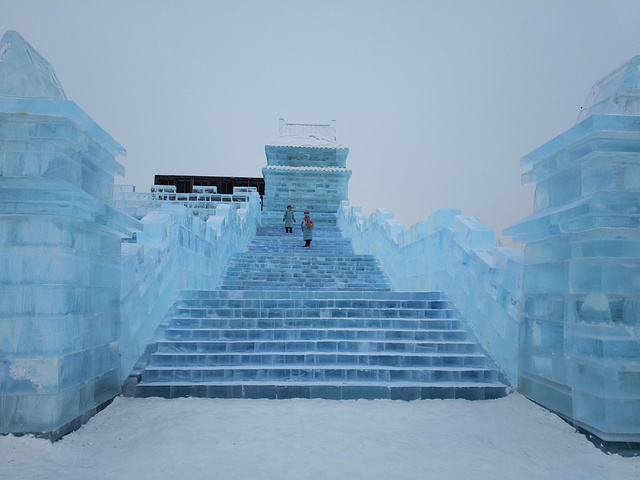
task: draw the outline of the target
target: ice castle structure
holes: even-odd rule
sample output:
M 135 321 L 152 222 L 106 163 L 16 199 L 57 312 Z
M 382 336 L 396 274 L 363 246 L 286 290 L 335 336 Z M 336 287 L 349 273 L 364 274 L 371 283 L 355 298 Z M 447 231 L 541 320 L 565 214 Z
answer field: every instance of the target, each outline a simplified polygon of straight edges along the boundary
M 401 315 L 415 315 L 418 303 L 435 291 L 448 321 L 455 315 L 455 332 L 416 332 L 442 335 L 436 343 L 449 347 L 444 335 L 464 335 L 464 349 L 480 343 L 491 359 L 492 382 L 497 371 L 523 394 L 606 441 L 640 442 L 640 57 L 636 57 L 595 84 L 575 126 L 522 158 L 524 184 L 535 184 L 534 213 L 504 231 L 525 246 L 524 251 L 495 245 L 495 234 L 478 219 L 455 209 L 441 209 L 407 229 L 388 209 L 379 208 L 368 217 L 348 200 L 347 149 L 336 141 L 335 125 L 280 124 L 278 139 L 266 146 L 264 211 L 256 189 L 239 190 L 229 197 L 204 189 L 183 197 L 167 187 L 154 186 L 149 194 L 138 194 L 132 186 L 114 186 L 114 176 L 122 176 L 125 168 L 116 160 L 125 150 L 72 101 L 67 100 L 50 64 L 15 32 L 9 31 L 0 39 L 0 433 L 38 432 L 55 439 L 77 426 L 127 388 L 127 382 L 142 377 L 140 363 L 180 294 L 190 316 L 174 315 L 170 335 L 184 335 L 187 320 L 196 325 L 254 323 L 297 322 L 303 308 L 311 312 L 299 332 L 325 335 L 312 320 L 325 311 L 327 323 L 396 324 L 402 344 L 412 349 Z M 313 247 L 295 255 L 309 255 L 289 268 L 288 245 L 300 244 L 299 238 L 281 239 L 282 213 L 288 204 L 298 213 L 309 209 L 317 225 Z M 348 283 L 373 279 L 362 261 L 373 261 L 381 287 L 362 296 L 362 286 Z M 321 256 L 325 265 L 338 258 L 346 271 L 340 284 L 334 270 L 320 271 L 310 256 Z M 300 283 L 302 263 L 313 265 L 316 290 Z M 380 335 L 365 328 L 345 329 L 339 335 Z M 197 327 L 189 335 L 212 335 L 222 329 Z M 470 370 L 450 366 L 452 355 L 445 356 L 443 372 Z M 255 271 L 285 265 L 268 279 Z M 238 286 L 249 282 L 263 282 L 249 294 Z M 187 385 L 184 391 L 208 392 L 206 385 Z M 199 339 L 224 349 L 229 346 L 212 338 Z M 183 360 L 190 355 L 179 349 L 171 354 Z M 276 278 L 285 287 L 271 292 Z M 360 366 L 349 365 L 348 372 L 360 372 Z M 234 262 L 254 262 L 238 269 Z M 339 283 L 344 299 L 334 294 Z M 183 395 L 170 384 L 170 394 Z M 403 311 L 395 304 L 408 301 Z
M 507 229 L 505 233 L 524 243 L 523 307 L 520 334 L 518 387 L 525 395 L 572 420 L 605 440 L 637 442 L 640 438 L 640 56 L 636 56 L 595 84 L 590 93 L 575 126 L 522 158 L 522 164 L 531 168 L 523 176 L 523 184 L 535 184 L 534 213 Z
M 67 100 L 51 66 L 15 32 L 9 30 L 0 41 L 0 395 L 0 431 L 20 431 L 21 425 L 27 424 L 30 431 L 51 431 L 81 416 L 119 393 L 121 386 L 117 345 L 120 317 L 120 259 L 121 239 L 142 228 L 138 221 L 111 207 L 114 175 L 122 175 L 125 169 L 114 157 L 124 155 L 124 149 L 74 103 Z
M 314 213 L 336 213 L 342 201 L 348 199 L 348 183 L 352 172 L 345 167 L 349 149 L 336 142 L 335 120 L 328 125 L 288 124 L 280 118 L 278 139 L 265 147 L 267 166 L 262 170 L 265 181 L 264 210 L 282 212 L 290 204 L 295 212 L 309 210 Z
M 133 187 L 114 186 L 114 176 L 124 176 L 124 167 L 114 159 L 125 154 L 124 149 L 72 101 L 67 100 L 51 66 L 17 33 L 9 30 L 0 41 L 0 433 L 36 432 L 55 439 L 77 427 L 121 392 L 125 381 L 180 290 L 214 288 L 230 252 L 242 249 L 256 230 L 261 206 L 256 189 L 245 189 L 232 196 L 196 195 L 194 200 L 157 202 L 158 194 L 135 194 Z M 113 207 L 114 190 L 127 214 Z

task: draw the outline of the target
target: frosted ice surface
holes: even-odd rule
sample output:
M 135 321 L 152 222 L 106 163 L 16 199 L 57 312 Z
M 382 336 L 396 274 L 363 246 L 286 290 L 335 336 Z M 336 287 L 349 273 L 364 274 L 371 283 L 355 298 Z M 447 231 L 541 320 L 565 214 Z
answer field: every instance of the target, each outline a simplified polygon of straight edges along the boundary
M 275 146 L 293 146 L 304 147 L 327 148 L 345 148 L 336 142 L 335 120 L 328 124 L 287 124 L 284 119 L 279 118 L 279 126 L 278 139 L 268 145 Z
M 495 233 L 478 219 L 472 216 L 467 216 L 457 215 L 455 218 L 454 228 L 456 233 L 456 241 L 467 251 L 474 249 L 485 251 L 492 251 L 495 244 Z
M 623 115 L 640 115 L 640 56 L 635 56 L 594 84 L 576 122 L 579 123 L 591 115 L 596 114 Z
M 15 31 L 7 31 L 0 41 L 0 95 L 5 96 L 28 98 L 53 99 L 66 99 L 65 95 L 52 67 L 44 58 Z
M 428 216 L 428 232 L 431 233 L 435 232 L 444 228 L 453 228 L 455 216 L 461 215 L 461 209 L 440 209 Z
M 582 305 L 579 310 L 579 315 L 580 319 L 587 322 L 600 323 L 607 323 L 611 321 L 611 311 L 609 301 L 606 295 L 601 293 L 589 293 L 586 297 Z

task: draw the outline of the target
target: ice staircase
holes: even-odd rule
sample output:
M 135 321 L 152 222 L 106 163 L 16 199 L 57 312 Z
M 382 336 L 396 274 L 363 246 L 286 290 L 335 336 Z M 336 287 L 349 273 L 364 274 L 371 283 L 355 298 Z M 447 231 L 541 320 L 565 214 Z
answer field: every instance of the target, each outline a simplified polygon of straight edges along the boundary
M 452 312 L 444 294 L 440 292 L 394 292 L 375 257 L 354 254 L 349 240 L 342 237 L 338 227 L 326 226 L 315 230 L 311 248 L 304 248 L 300 231 L 286 235 L 283 227 L 262 226 L 245 253 L 231 256 L 220 291 L 182 291 L 170 322 L 142 374 L 142 380 L 135 388 L 135 396 L 235 398 L 414 399 L 439 398 L 489 399 L 506 395 L 506 387 L 498 381 L 498 372 Z
M 376 257 L 369 255 L 355 255 L 349 239 L 343 238 L 339 229 L 336 226 L 316 229 L 310 248 L 301 248 L 304 244 L 299 231 L 294 234 L 285 234 L 282 227 L 267 227 L 260 228 L 256 237 L 251 241 L 247 253 L 233 255 L 230 259 L 221 289 L 228 290 L 266 290 L 307 291 L 328 290 L 333 291 L 356 290 L 391 290 L 391 285 L 381 269 Z

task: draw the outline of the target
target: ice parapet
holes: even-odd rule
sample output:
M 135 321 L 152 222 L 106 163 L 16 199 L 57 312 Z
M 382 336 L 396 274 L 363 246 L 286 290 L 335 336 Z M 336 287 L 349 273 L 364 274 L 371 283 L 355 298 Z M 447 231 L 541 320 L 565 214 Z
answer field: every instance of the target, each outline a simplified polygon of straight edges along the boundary
M 59 82 L 51 65 L 30 45 L 15 31 L 7 31 L 0 41 L 0 96 L 8 96 L 24 98 L 59 99 L 66 99 L 65 94 Z

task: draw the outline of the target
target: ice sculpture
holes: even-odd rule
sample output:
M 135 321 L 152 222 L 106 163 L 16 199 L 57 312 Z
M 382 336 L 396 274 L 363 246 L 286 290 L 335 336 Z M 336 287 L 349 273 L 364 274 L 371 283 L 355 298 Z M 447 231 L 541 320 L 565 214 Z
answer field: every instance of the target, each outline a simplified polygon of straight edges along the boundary
M 120 297 L 120 238 L 142 228 L 138 221 L 112 208 L 113 175 L 125 172 L 114 157 L 124 155 L 124 149 L 72 102 L 67 100 L 51 66 L 15 32 L 9 31 L 0 39 L 0 299 L 0 432 L 42 431 L 57 435 L 83 415 L 110 399 L 120 391 L 118 340 Z
M 634 58 L 595 84 L 575 126 L 524 157 L 521 164 L 531 167 L 523 176 L 523 183 L 536 185 L 534 213 L 504 231 L 526 245 L 523 281 L 523 316 L 521 324 L 519 362 L 519 389 L 530 398 L 567 417 L 605 440 L 640 442 L 640 115 L 640 56 Z
M 622 65 L 618 68 L 595 83 L 585 103 L 581 110 L 576 123 L 580 122 L 590 116 L 596 114 L 619 115 L 640 115 L 640 78 L 638 74 L 640 67 L 640 56 L 636 56 Z
M 65 99 L 65 94 L 50 64 L 43 58 L 15 31 L 7 31 L 0 41 L 0 95 L 24 98 Z
M 262 170 L 265 181 L 264 210 L 279 212 L 286 210 L 287 205 L 292 205 L 295 212 L 309 210 L 313 213 L 334 213 L 338 211 L 341 201 L 347 199 L 348 181 L 352 172 L 346 168 L 346 160 L 349 150 L 335 141 L 335 120 L 328 125 L 287 124 L 284 120 L 280 119 L 278 140 L 265 146 L 268 165 Z

